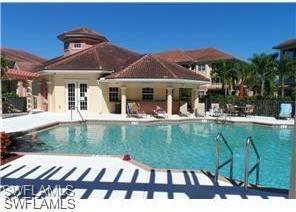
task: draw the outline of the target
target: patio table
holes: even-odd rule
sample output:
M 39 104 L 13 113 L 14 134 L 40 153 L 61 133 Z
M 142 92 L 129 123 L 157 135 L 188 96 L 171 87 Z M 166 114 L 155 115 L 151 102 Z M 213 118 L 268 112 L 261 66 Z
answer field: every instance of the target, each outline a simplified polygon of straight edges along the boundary
M 238 110 L 239 114 L 239 116 L 245 116 L 245 112 L 246 106 L 242 106 L 234 105 L 234 108 Z

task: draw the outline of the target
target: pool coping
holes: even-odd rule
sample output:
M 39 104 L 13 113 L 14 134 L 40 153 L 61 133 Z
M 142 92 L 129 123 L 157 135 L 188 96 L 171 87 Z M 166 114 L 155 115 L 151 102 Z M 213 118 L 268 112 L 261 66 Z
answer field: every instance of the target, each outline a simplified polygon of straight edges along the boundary
M 217 119 L 202 117 L 194 117 L 196 118 L 180 119 L 175 120 L 171 119 L 167 119 L 147 120 L 140 119 L 126 120 L 110 120 L 90 119 L 86 119 L 82 121 L 81 120 L 65 121 L 57 121 L 50 123 L 42 125 L 25 130 L 16 131 L 7 133 L 9 135 L 23 135 L 51 128 L 60 125 L 88 123 L 107 124 L 127 124 L 127 123 L 131 125 L 148 125 L 169 124 L 189 123 L 196 122 L 203 122 L 203 123 L 207 122 L 220 123 L 220 124 L 227 123 L 236 124 L 234 123 L 241 124 L 256 125 L 272 127 L 281 128 L 286 127 L 284 128 L 288 128 L 293 127 L 293 124 L 282 124 L 274 123 L 276 124 L 267 123 L 263 123 L 256 121 L 247 121 L 249 120 L 243 121 L 231 120 Z
M 23 156 L 27 155 L 58 156 L 66 156 L 93 157 L 99 157 L 112 158 L 116 158 L 120 159 L 146 171 L 151 171 L 153 170 L 159 172 L 164 172 L 171 171 L 176 173 L 193 172 L 203 174 L 209 177 L 209 178 L 213 178 L 214 174 L 209 171 L 207 171 L 199 169 L 188 169 L 166 168 L 155 168 L 151 167 L 148 165 L 143 163 L 131 158 L 130 160 L 123 160 L 123 155 L 107 155 L 85 154 L 63 153 L 52 153 L 32 152 L 10 152 L 12 153 L 19 154 Z M 248 188 L 251 189 L 257 190 L 263 192 L 268 192 L 281 194 L 288 195 L 289 190 L 287 189 L 271 187 L 267 187 L 259 185 L 251 184 L 252 183 L 248 184 Z M 229 183 L 233 186 L 237 186 L 241 187 L 244 183 L 240 180 L 230 179 L 224 176 L 220 175 L 218 177 L 218 181 Z M 11 161 L 9 162 L 22 158 L 22 156 Z

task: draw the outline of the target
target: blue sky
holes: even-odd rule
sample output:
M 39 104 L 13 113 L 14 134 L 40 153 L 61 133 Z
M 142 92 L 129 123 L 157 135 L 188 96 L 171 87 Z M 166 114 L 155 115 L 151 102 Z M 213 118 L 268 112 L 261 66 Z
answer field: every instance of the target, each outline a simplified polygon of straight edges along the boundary
M 217 48 L 243 59 L 249 59 L 254 53 L 273 52 L 272 46 L 279 42 L 296 36 L 296 4 L 207 4 L 108 4 L 82 3 L 78 4 L 54 3 L 35 4 L 28 3 L 26 4 L 2 4 L 1 13 L 1 31 L 2 47 L 23 49 L 48 59 L 63 54 L 63 46 L 56 36 L 64 31 L 81 26 L 90 28 L 105 35 L 111 42 L 138 52 L 154 52 L 171 49 L 189 49 L 211 47 Z

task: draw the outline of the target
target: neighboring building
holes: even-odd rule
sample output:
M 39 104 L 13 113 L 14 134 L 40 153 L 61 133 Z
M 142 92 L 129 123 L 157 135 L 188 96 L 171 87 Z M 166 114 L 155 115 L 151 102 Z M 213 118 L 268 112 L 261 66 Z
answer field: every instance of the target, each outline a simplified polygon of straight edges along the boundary
M 2 93 L 16 93 L 20 97 L 26 97 L 30 96 L 30 98 L 27 98 L 27 107 L 29 110 L 37 108 L 37 102 L 39 86 L 40 85 L 36 82 L 31 81 L 39 75 L 34 73 L 39 71 L 43 64 L 46 60 L 45 59 L 22 50 L 11 49 L 7 48 L 1 48 L 1 57 L 8 61 L 12 62 L 13 66 L 8 68 L 6 67 L 0 67 L 6 70 L 2 72 L 6 74 L 2 78 Z
M 280 54 L 280 58 L 287 57 L 293 60 L 296 60 L 296 38 L 293 38 L 280 43 L 280 44 L 274 46 L 273 49 L 279 50 Z M 286 79 L 285 80 L 285 85 L 291 88 L 294 86 L 296 86 L 296 78 L 294 77 L 290 77 Z
M 55 112 L 66 112 L 77 106 L 81 112 L 99 113 L 117 113 L 126 114 L 126 106 L 128 102 L 135 102 L 140 103 L 141 109 L 150 114 L 154 108 L 158 105 L 164 108 L 169 115 L 178 113 L 180 105 L 183 104 L 182 97 L 179 90 L 188 89 L 190 98 L 187 98 L 189 109 L 196 111 L 198 107 L 198 92 L 201 86 L 209 83 L 209 79 L 200 73 L 196 73 L 156 55 L 146 54 L 140 54 L 110 43 L 107 38 L 91 30 L 84 28 L 80 28 L 63 33 L 57 37 L 64 43 L 64 54 L 58 57 L 43 63 L 42 70 L 38 72 L 40 75 L 40 85 L 39 94 L 42 103 L 46 102 L 48 107 L 48 111 Z M 41 107 L 40 102 L 37 107 Z
M 279 44 L 274 46 L 273 49 L 276 49 L 280 51 L 280 57 L 286 56 L 286 57 L 296 60 L 296 38 L 292 39 L 290 39 L 286 41 L 282 42 Z
M 199 95 L 201 96 L 205 94 L 209 89 L 222 89 L 222 84 L 221 79 L 211 77 L 211 73 L 213 64 L 223 61 L 230 60 L 235 60 L 235 57 L 214 48 L 206 48 L 200 49 L 185 51 L 179 50 L 174 50 L 162 52 L 155 54 L 170 61 L 178 64 L 189 69 L 190 70 L 196 73 L 201 74 L 206 77 L 211 79 L 211 83 L 200 87 Z

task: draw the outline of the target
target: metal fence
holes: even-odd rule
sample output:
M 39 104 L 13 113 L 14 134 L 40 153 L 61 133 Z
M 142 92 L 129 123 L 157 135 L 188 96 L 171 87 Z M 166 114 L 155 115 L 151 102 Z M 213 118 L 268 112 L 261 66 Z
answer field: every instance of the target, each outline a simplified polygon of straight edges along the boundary
M 219 100 L 215 100 L 205 99 L 201 102 L 205 103 L 205 107 L 206 111 L 209 111 L 212 103 L 219 103 L 221 108 L 225 111 L 227 111 L 226 103 L 227 104 L 231 104 L 241 106 L 250 105 L 254 105 L 255 107 L 253 115 L 263 116 L 276 117 L 276 118 L 279 116 L 281 104 L 283 103 L 287 103 L 292 105 L 292 118 L 295 114 L 295 101 L 276 100 L 256 99 L 252 99 L 238 100 L 228 101 L 224 99 Z
M 2 107 L 3 113 L 11 113 L 26 112 L 27 110 L 27 104 L 26 97 L 2 97 Z

